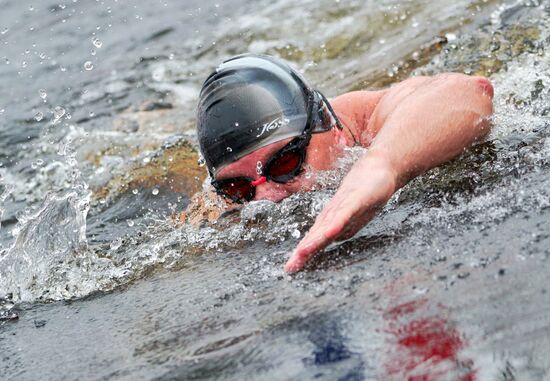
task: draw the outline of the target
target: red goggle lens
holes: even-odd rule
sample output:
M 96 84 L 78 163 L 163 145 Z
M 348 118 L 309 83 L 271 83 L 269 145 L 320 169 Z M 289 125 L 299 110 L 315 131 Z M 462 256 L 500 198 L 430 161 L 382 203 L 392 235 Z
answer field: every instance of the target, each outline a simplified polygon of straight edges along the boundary
M 246 200 L 250 200 L 253 196 L 254 188 L 251 183 L 251 182 L 244 179 L 240 180 L 234 180 L 223 184 L 220 189 L 222 192 L 233 200 L 236 201 L 245 199 Z
M 302 159 L 302 155 L 298 152 L 294 151 L 290 151 L 283 154 L 269 163 L 269 173 L 270 177 L 274 178 L 286 176 L 293 174 L 298 170 L 301 164 Z

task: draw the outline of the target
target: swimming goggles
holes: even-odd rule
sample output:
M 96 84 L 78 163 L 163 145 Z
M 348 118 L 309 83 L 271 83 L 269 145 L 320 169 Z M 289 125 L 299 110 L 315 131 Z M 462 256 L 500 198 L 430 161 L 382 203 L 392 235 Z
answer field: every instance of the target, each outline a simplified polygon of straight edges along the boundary
M 240 203 L 254 199 L 257 186 L 267 181 L 271 181 L 282 184 L 290 181 L 299 175 L 302 171 L 306 156 L 307 148 L 313 133 L 320 133 L 328 131 L 334 126 L 343 129 L 328 101 L 321 93 L 313 90 L 312 95 L 313 99 L 310 103 L 311 107 L 305 129 L 301 135 L 294 138 L 280 150 L 275 153 L 266 163 L 258 179 L 243 176 L 217 180 L 213 180 L 212 183 L 217 193 L 235 202 Z

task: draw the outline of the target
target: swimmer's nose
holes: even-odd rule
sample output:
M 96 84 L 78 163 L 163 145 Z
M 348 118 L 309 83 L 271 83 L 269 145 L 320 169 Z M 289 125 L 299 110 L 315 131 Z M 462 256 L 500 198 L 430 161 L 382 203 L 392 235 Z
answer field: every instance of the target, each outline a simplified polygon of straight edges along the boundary
M 256 186 L 256 192 L 254 200 L 268 200 L 274 202 L 278 202 L 285 198 L 289 196 L 289 194 L 284 188 L 284 187 L 279 184 L 269 181 L 268 182 L 264 182 Z

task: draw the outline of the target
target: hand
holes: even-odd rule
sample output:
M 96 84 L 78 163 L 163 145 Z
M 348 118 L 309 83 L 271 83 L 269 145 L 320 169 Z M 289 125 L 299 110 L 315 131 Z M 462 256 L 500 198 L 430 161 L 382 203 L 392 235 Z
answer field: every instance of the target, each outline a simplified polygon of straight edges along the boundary
M 213 190 L 206 191 L 195 194 L 192 198 L 190 203 L 185 210 L 173 218 L 176 222 L 187 223 L 194 225 L 199 225 L 206 221 L 211 223 L 215 221 L 226 212 L 239 207 L 242 205 L 231 202 L 220 196 Z
M 365 156 L 357 161 L 344 179 L 340 187 L 332 199 L 324 208 L 316 219 L 315 223 L 293 252 L 284 269 L 290 273 L 301 270 L 307 261 L 314 255 L 336 240 L 342 240 L 350 238 L 366 225 L 385 204 L 396 190 L 396 174 L 381 156 L 370 152 Z

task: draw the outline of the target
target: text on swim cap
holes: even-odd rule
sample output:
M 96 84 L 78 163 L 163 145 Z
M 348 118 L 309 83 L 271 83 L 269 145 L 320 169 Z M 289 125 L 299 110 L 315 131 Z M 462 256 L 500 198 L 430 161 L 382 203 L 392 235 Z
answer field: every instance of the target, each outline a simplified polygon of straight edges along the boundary
M 277 129 L 284 125 L 286 125 L 289 121 L 288 119 L 279 117 L 270 122 L 263 124 L 260 134 L 256 135 L 257 139 L 258 138 L 262 136 L 267 132 Z

